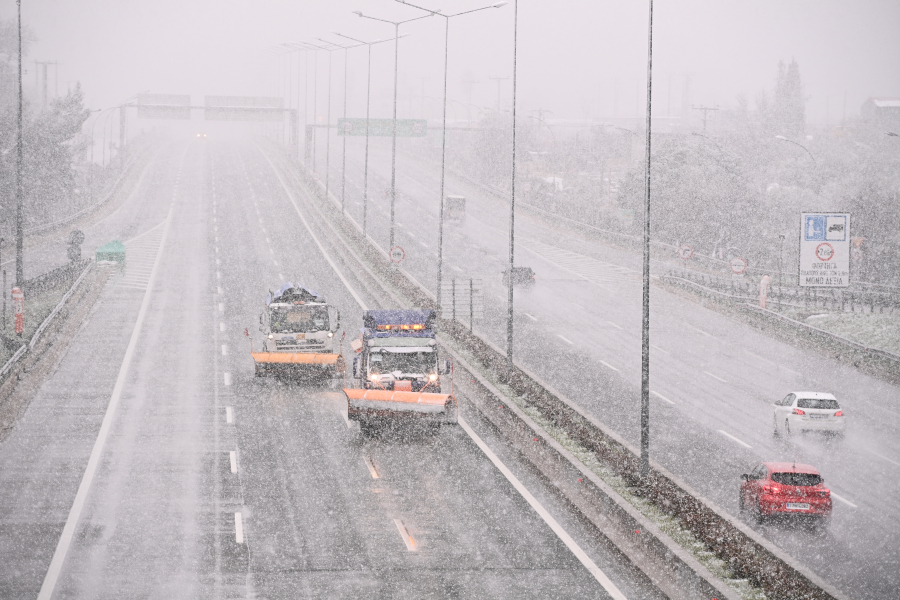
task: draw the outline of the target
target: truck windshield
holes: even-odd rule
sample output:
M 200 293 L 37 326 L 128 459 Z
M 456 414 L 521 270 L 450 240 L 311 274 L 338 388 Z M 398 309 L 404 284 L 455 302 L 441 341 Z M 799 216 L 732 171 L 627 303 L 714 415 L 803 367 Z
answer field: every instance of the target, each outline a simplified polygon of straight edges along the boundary
M 388 373 L 399 371 L 402 373 L 426 373 L 435 369 L 434 354 L 430 352 L 398 353 L 386 352 L 376 352 L 371 355 L 371 365 L 374 370 L 383 373 Z
M 271 312 L 271 332 L 276 333 L 303 333 L 327 330 L 329 325 L 327 308 L 323 306 L 299 306 L 291 308 L 273 308 Z

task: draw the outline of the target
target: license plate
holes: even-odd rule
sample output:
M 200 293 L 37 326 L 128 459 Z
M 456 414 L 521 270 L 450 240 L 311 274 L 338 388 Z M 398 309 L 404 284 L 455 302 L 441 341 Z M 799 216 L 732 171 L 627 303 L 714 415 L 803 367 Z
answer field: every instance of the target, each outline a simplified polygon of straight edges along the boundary
M 824 419 L 828 418 L 829 415 L 816 414 L 812 414 L 809 416 L 813 419 Z
M 786 508 L 790 510 L 806 510 L 810 509 L 810 503 L 786 503 Z

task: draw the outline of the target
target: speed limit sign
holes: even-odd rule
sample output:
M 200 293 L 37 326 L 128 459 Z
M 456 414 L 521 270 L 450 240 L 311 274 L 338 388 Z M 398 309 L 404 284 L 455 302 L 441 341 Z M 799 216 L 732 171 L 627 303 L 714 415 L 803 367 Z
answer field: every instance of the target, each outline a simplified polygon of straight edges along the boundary
M 730 262 L 731 269 L 733 273 L 739 275 L 743 274 L 747 266 L 746 262 L 743 258 L 737 257 L 733 257 Z
M 401 246 L 396 246 L 391 248 L 389 254 L 391 262 L 398 264 L 404 260 L 405 256 L 405 252 Z
M 693 255 L 693 251 L 692 247 L 686 244 L 682 244 L 677 250 L 677 253 L 680 258 L 685 260 L 690 259 Z

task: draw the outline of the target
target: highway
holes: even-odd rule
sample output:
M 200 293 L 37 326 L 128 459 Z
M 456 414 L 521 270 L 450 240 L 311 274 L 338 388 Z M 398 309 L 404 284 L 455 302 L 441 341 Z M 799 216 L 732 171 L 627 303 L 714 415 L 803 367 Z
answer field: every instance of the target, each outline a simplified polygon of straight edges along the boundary
M 663 598 L 642 574 L 577 515 L 569 504 L 460 398 L 466 426 L 448 426 L 435 433 L 365 437 L 345 420 L 339 388 L 255 378 L 244 329 L 255 325 L 265 292 L 287 280 L 305 282 L 338 306 L 348 337 L 361 325 L 362 304 L 370 308 L 384 307 L 335 259 L 348 285 L 343 283 L 325 257 L 329 242 L 316 246 L 291 197 L 259 145 L 248 141 L 172 141 L 159 150 L 151 168 L 119 207 L 87 229 L 90 237 L 129 239 L 125 272 L 115 272 L 79 333 L 0 446 L 0 597 L 332 598 Z
M 710 309 L 654 286 L 651 295 L 651 452 L 654 459 L 733 515 L 738 515 L 738 478 L 762 460 L 795 460 L 816 466 L 833 492 L 835 518 L 824 537 L 798 527 L 770 524 L 753 527 L 853 598 L 885 598 L 900 588 L 900 452 L 896 443 L 900 422 L 900 389 L 819 354 L 783 343 Z M 638 445 L 640 361 L 640 256 L 593 240 L 554 221 L 516 212 L 516 264 L 533 267 L 537 275 L 534 290 L 516 290 L 515 351 L 516 360 L 633 443 Z M 484 279 L 486 313 L 474 327 L 499 347 L 506 348 L 506 290 L 500 279 L 508 259 L 508 204 L 450 172 L 444 192 L 467 197 L 465 226 L 446 226 L 443 278 Z M 439 156 L 418 140 L 399 140 L 397 167 L 397 243 L 407 251 L 402 267 L 434 294 L 436 271 Z M 774 438 L 772 403 L 797 390 L 834 392 L 848 416 L 846 439 L 835 441 L 814 437 Z M 387 250 L 390 139 L 370 140 L 368 225 L 370 236 Z M 348 139 L 346 206 L 351 218 L 361 223 L 362 139 Z M 332 144 L 331 191 L 339 198 L 341 189 L 340 144 Z M 319 174 L 323 177 L 324 141 L 319 139 Z

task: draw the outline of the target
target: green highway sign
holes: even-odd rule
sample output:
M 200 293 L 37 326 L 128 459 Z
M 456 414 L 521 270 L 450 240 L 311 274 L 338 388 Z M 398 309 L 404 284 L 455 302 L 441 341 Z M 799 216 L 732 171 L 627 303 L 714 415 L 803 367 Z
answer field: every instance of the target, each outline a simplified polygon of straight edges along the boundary
M 396 136 L 401 137 L 425 137 L 427 133 L 427 121 L 423 119 L 397 119 L 396 124 Z M 338 136 L 365 136 L 367 132 L 367 119 L 353 118 L 340 118 L 338 122 Z M 368 136 L 383 136 L 390 137 L 393 133 L 392 129 L 394 121 L 390 119 L 368 119 Z

